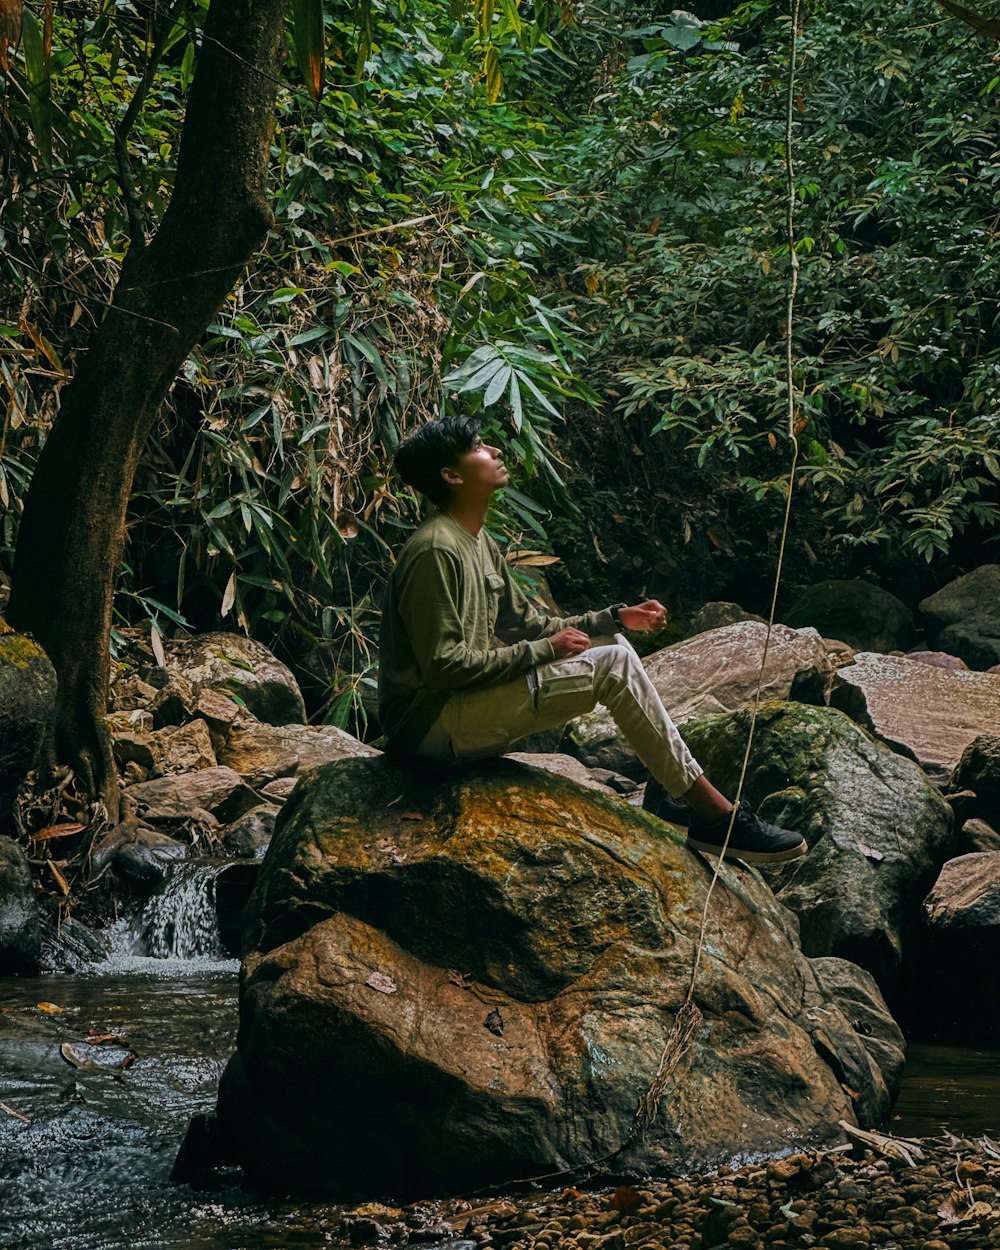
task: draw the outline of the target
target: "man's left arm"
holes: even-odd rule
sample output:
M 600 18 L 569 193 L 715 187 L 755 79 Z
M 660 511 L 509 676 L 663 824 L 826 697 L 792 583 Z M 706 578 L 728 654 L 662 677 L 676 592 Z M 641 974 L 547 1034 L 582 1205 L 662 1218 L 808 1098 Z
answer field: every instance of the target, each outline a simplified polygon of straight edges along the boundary
M 663 628 L 668 615 L 662 604 L 651 600 L 638 605 L 618 607 L 617 613 L 610 607 L 577 615 L 559 616 L 543 613 L 533 606 L 512 577 L 508 566 L 495 547 L 494 563 L 504 580 L 495 631 L 500 642 L 509 643 L 522 639 L 530 640 L 550 636 L 565 628 L 575 628 L 593 638 L 615 634 L 623 627 L 630 630 L 649 631 Z

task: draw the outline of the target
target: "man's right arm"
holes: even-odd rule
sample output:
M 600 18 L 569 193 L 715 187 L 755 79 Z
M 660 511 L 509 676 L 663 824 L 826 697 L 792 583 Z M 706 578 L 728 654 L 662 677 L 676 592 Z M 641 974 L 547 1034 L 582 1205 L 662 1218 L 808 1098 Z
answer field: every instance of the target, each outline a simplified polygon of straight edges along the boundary
M 470 646 L 471 624 L 463 620 L 460 597 L 461 569 L 458 560 L 449 551 L 428 548 L 415 555 L 401 574 L 398 590 L 398 608 L 423 681 L 431 691 L 448 691 L 481 688 L 502 683 L 554 658 L 556 654 L 550 639 L 523 640 L 510 645 L 493 648 Z

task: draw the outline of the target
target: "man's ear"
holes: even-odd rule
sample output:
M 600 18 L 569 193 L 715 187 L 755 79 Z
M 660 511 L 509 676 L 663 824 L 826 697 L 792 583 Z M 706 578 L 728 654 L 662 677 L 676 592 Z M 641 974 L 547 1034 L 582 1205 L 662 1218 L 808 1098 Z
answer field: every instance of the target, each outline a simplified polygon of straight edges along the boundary
M 441 478 L 450 486 L 456 486 L 461 484 L 463 480 L 462 476 L 457 466 L 446 466 L 441 469 Z

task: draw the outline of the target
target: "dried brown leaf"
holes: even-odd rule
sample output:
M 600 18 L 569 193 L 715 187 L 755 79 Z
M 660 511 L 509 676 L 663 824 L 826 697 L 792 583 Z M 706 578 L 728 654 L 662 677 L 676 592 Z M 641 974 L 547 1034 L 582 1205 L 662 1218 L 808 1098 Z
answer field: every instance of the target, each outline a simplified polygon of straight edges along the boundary
M 390 995 L 394 994 L 398 991 L 398 987 L 392 978 L 380 972 L 373 972 L 365 982 L 366 986 L 386 995 Z
M 82 831 L 86 827 L 79 823 L 66 823 L 46 827 L 30 835 L 30 840 L 34 842 L 40 842 L 68 836 Z

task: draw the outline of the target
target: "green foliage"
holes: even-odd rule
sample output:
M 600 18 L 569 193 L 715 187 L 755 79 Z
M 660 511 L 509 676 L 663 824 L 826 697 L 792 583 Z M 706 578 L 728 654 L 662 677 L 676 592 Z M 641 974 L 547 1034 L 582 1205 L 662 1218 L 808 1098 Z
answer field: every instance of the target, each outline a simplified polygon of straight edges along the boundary
M 370 690 L 381 580 L 419 509 L 388 473 L 393 448 L 406 429 L 446 410 L 479 413 L 518 469 L 492 524 L 529 552 L 545 550 L 550 532 L 608 598 L 648 579 L 655 589 L 695 575 L 694 593 L 711 593 L 715 566 L 743 572 L 751 556 L 769 559 L 786 492 L 784 95 L 789 19 L 773 4 L 752 0 L 718 21 L 631 4 L 611 11 L 539 0 L 530 7 L 481 0 L 466 9 L 431 0 L 364 0 L 355 11 L 299 1 L 290 23 L 288 85 L 281 93 L 273 149 L 275 230 L 183 369 L 139 469 L 119 604 L 121 619 L 241 627 L 281 648 L 309 676 L 315 708 L 344 725 Z M 998 512 L 997 313 L 998 84 L 985 46 L 917 0 L 887 10 L 869 0 L 805 10 L 794 124 L 800 288 L 794 335 L 803 428 L 797 522 L 823 565 L 953 561 L 961 542 L 995 528 Z M 114 140 L 156 37 L 165 36 L 160 67 L 126 143 L 139 214 L 152 232 L 169 200 L 180 128 L 207 0 L 166 12 L 72 0 L 55 15 L 50 50 L 41 6 L 32 7 L 4 106 L 8 138 L 0 180 L 0 383 L 6 404 L 0 441 L 0 553 L 8 564 L 21 500 L 74 360 L 103 316 L 131 241 Z M 596 479 L 575 517 L 562 481 Z
M 535 292 L 535 268 L 552 231 L 537 218 L 554 185 L 545 168 L 546 124 L 515 104 L 492 103 L 490 78 L 476 72 L 484 39 L 526 44 L 528 24 L 507 4 L 485 26 L 482 8 L 457 22 L 445 5 L 401 2 L 366 6 L 362 78 L 353 72 L 358 33 L 351 15 L 327 13 L 323 40 L 328 82 L 318 105 L 297 88 L 280 97 L 274 146 L 275 226 L 266 251 L 236 288 L 183 370 L 138 474 L 119 604 L 123 621 L 146 615 L 165 629 L 179 622 L 202 628 L 220 620 L 274 643 L 307 671 L 320 712 L 340 723 L 359 710 L 373 660 L 381 587 L 395 545 L 417 518 L 415 502 L 388 478 L 388 462 L 402 431 L 451 408 L 480 413 L 527 477 L 540 470 L 559 480 L 549 434 L 567 401 L 587 396 L 570 371 L 579 350 L 574 324 Z M 24 234 L 35 241 L 52 210 L 65 237 L 57 286 L 34 277 L 52 262 L 49 243 L 8 262 L 32 310 L 12 335 L 4 376 L 25 395 L 8 446 L 8 543 L 34 448 L 45 433 L 44 385 L 64 378 L 49 368 L 43 381 L 45 332 L 72 351 L 98 317 L 127 247 L 126 218 L 110 138 L 143 67 L 140 47 L 96 9 L 92 21 L 56 27 L 60 71 L 52 78 L 56 128 L 54 178 L 38 187 Z M 169 35 L 166 58 L 129 144 L 142 210 L 153 228 L 168 198 L 182 97 L 190 78 L 196 21 L 184 17 Z M 516 540 L 525 532 L 544 543 L 543 509 L 515 488 L 493 522 Z M 315 8 L 299 5 L 294 13 L 297 59 L 312 95 L 317 95 Z M 493 385 L 479 386 L 467 363 L 496 358 Z M 88 269 L 71 308 L 64 277 Z M 33 177 L 34 147 L 24 146 L 21 178 Z M 121 65 L 127 49 L 131 71 L 123 81 Z M 63 56 L 75 39 L 78 60 Z
M 967 39 L 961 24 L 937 21 L 923 2 L 886 7 L 857 0 L 805 9 L 795 96 L 796 228 L 801 274 L 794 342 L 802 400 L 805 493 L 797 506 L 824 523 L 833 546 L 877 550 L 892 559 L 945 557 L 963 531 L 988 534 L 998 519 L 996 390 L 1000 353 L 997 325 L 996 199 L 1000 167 L 996 83 L 987 45 Z M 562 213 L 581 285 L 576 309 L 594 344 L 585 375 L 593 389 L 615 397 L 618 418 L 641 420 L 711 476 L 721 514 L 732 491 L 783 496 L 789 453 L 784 437 L 784 307 L 787 270 L 783 98 L 787 60 L 787 19 L 770 4 L 753 2 L 714 24 L 679 13 L 624 33 L 595 109 L 570 140 L 573 183 Z

